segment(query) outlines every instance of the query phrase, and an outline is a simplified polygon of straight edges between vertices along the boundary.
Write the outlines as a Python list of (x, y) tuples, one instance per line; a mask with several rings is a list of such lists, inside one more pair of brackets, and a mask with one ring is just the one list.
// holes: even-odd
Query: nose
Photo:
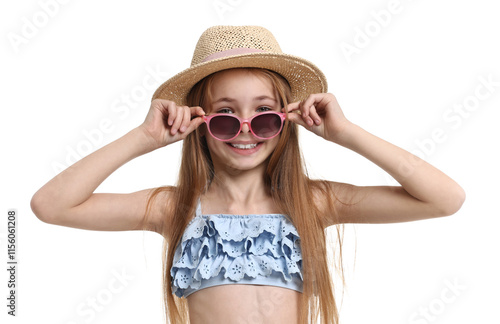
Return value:
[(242, 125), (241, 132), (244, 133), (248, 133), (250, 131), (249, 124), (246, 122), (245, 121)]

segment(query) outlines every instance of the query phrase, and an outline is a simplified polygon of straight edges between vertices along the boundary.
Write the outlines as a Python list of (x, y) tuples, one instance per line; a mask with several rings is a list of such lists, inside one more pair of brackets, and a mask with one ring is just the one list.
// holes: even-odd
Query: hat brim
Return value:
[(292, 55), (276, 53), (260, 53), (250, 53), (221, 58), (198, 64), (191, 67), (177, 74), (159, 86), (153, 95), (152, 99), (165, 99), (173, 101), (179, 105), (187, 105), (186, 97), (193, 86), (198, 82), (210, 74), (227, 69), (238, 68), (259, 68), (271, 70), (283, 76), (289, 83), (291, 88), (292, 102), (301, 100), (314, 93), (323, 93), (327, 91), (327, 83), (326, 78), (319, 68), (312, 63), (304, 59)]

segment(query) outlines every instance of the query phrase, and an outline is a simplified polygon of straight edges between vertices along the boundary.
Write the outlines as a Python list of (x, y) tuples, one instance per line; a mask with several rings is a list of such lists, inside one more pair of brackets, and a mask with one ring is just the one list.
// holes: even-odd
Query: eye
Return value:
[(222, 108), (218, 110), (217, 109), (217, 113), (223, 113), (228, 114), (233, 113), (231, 109), (229, 108)]
[(262, 106), (258, 108), (257, 111), (257, 112), (261, 112), (270, 111), (272, 110), (272, 108), (267, 106)]

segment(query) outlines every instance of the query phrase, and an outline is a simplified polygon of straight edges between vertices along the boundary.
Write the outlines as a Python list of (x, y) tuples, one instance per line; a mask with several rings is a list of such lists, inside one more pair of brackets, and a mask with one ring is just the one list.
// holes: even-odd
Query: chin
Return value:
[(243, 172), (250, 171), (263, 168), (267, 168), (268, 158), (261, 160), (258, 161), (254, 160), (243, 161), (239, 159), (240, 160), (234, 160), (228, 161), (225, 163), (223, 163), (223, 166), (228, 169), (234, 171), (239, 171)]

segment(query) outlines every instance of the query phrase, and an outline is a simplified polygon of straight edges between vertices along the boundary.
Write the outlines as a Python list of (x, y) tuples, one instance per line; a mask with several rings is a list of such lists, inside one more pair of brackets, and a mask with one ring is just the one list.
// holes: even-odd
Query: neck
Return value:
[(266, 202), (270, 199), (269, 191), (264, 182), (265, 164), (261, 165), (263, 166), (250, 170), (216, 170), (214, 178), (206, 194), (210, 205), (220, 205), (217, 208), (224, 206), (223, 208), (237, 212), (254, 211), (260, 207), (269, 206)]
[(216, 172), (212, 183), (209, 190), (231, 201), (242, 202), (253, 200), (253, 198), (259, 199), (263, 196), (268, 196), (268, 191), (264, 183), (264, 172), (258, 172), (261, 170), (255, 170), (243, 171), (239, 170), (233, 171)]

